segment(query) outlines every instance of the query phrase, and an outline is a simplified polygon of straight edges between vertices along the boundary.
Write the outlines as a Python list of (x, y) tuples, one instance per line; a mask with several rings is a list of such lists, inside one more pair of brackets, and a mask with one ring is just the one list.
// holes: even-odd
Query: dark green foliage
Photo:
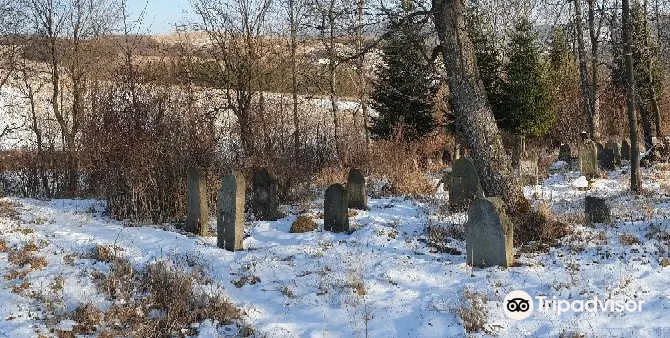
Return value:
[(467, 30), (474, 47), (478, 70), (484, 88), (487, 94), (487, 98), (495, 115), (498, 115), (501, 108), (502, 98), (502, 80), (500, 76), (503, 68), (499, 50), (495, 43), (495, 35), (491, 26), (485, 22), (484, 16), (475, 8), (469, 10), (467, 21)]
[(528, 136), (540, 136), (546, 134), (555, 119), (555, 103), (553, 95), (553, 90), (548, 77), (548, 70), (540, 55), (540, 50), (537, 44), (537, 36), (532, 30), (532, 24), (527, 20), (521, 20), (516, 26), (516, 31), (512, 37), (509, 52), (509, 60), (505, 68), (508, 80), (503, 84), (503, 98), (502, 107), (496, 116), (501, 127), (513, 133)]
[(408, 140), (416, 140), (434, 131), (437, 126), (437, 122), (434, 116), (434, 101), (438, 86), (433, 67), (428, 60), (424, 51), (426, 37), (422, 30), (418, 19), (408, 19), (402, 25), (397, 25), (398, 19), (394, 19), (389, 27), (393, 32), (382, 48), (382, 62), (376, 72), (377, 79), (371, 92), (372, 106), (378, 113), (378, 117), (372, 119), (372, 125), (370, 129), (373, 137), (377, 139), (387, 139), (392, 136), (395, 128), (402, 126), (403, 137)]
[(564, 27), (558, 27), (554, 29), (550, 46), (549, 57), (551, 80), (559, 92), (564, 89), (579, 85), (579, 72), (577, 63), (565, 35)]

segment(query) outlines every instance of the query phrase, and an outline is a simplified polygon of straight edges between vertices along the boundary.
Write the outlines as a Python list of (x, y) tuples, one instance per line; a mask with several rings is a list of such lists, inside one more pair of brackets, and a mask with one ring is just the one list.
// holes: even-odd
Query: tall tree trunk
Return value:
[(526, 213), (529, 209), (529, 205), (520, 188), (515, 182), (509, 158), (505, 152), (499, 130), (497, 126), (477, 69), (473, 45), (466, 32), (464, 6), (461, 0), (432, 0), (434, 20), (440, 43), (440, 49), (443, 59), (451, 95), (450, 105), (456, 118), (455, 123), (462, 133), (470, 151), (484, 192), (488, 196), (499, 196), (506, 202), (508, 210), (514, 214)]
[(294, 132), (293, 136), (294, 150), (294, 160), (297, 160), (299, 155), (300, 139), (299, 113), (298, 108), (298, 91), (297, 68), (297, 59), (296, 55), (297, 49), (297, 20), (296, 15), (295, 0), (289, 0), (290, 39), (291, 65), (291, 83), (293, 111), (293, 124)]
[(636, 102), (638, 109), (642, 126), (643, 138), (645, 147), (645, 151), (649, 149), (653, 146), (653, 131), (652, 118), (649, 111), (645, 105), (641, 96), (638, 91), (635, 96)]
[(648, 59), (647, 70), (648, 92), (650, 103), (651, 112), (654, 122), (655, 136), (660, 139), (662, 136), (660, 115), (657, 97), (655, 90), (654, 84), (653, 64), (654, 56), (651, 49), (649, 38), (650, 32), (647, 11), (647, 0), (645, 0), (643, 4), (644, 16), (645, 46)]
[(339, 128), (338, 105), (336, 91), (336, 72), (335, 27), (335, 1), (331, 0), (328, 13), (329, 35), (328, 45), (329, 59), (328, 69), (329, 71), (329, 94), (331, 103), (332, 115), (334, 127), (334, 139), (336, 154), (338, 161), (342, 159), (342, 154), (340, 150)]
[(631, 157), (630, 162), (631, 168), (630, 172), (631, 178), (630, 186), (633, 193), (638, 194), (641, 192), (641, 188), (639, 158), (639, 146), (637, 130), (637, 121), (635, 111), (635, 85), (633, 68), (632, 49), (631, 42), (632, 24), (630, 18), (630, 7), (629, 0), (622, 0), (622, 19), (624, 50), (624, 55), (627, 79), (627, 103), (629, 130), (629, 136), (631, 143)]
[(368, 126), (368, 109), (366, 100), (367, 98), (367, 82), (365, 76), (365, 56), (363, 52), (363, 22), (364, 0), (357, 0), (357, 11), (358, 19), (356, 33), (357, 31), (357, 41), (356, 45), (359, 56), (357, 62), (357, 75), (359, 82), (360, 89), (359, 90), (359, 97), (362, 115), (363, 115), (363, 128), (365, 140), (365, 146), (367, 150), (370, 143), (370, 136)]
[(599, 79), (598, 74), (598, 65), (599, 61), (598, 57), (600, 29), (596, 29), (595, 14), (596, 9), (595, 0), (588, 0), (588, 15), (589, 33), (591, 45), (591, 89), (589, 93), (590, 97), (590, 111), (592, 115), (593, 133), (593, 138), (596, 140), (600, 138), (600, 122), (599, 87), (598, 83)]
[(579, 65), (583, 106), (586, 112), (588, 133), (591, 140), (596, 140), (596, 128), (593, 109), (593, 105), (591, 101), (592, 96), (591, 91), (592, 89), (589, 83), (589, 76), (587, 67), (585, 43), (584, 44), (583, 29), (581, 0), (573, 0), (575, 12), (576, 36), (577, 36)]

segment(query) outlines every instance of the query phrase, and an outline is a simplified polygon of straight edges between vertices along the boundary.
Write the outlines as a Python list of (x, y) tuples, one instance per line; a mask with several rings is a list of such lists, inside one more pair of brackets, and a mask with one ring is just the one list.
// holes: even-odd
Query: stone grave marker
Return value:
[(507, 267), (512, 266), (514, 261), (513, 244), (514, 226), (507, 216), (504, 210), (504, 202), (499, 198), (489, 198), (481, 197), (476, 199), (472, 202), (468, 211), (468, 220), (465, 225), (465, 233), (467, 257), (467, 264), (480, 267), (498, 266)]
[(324, 230), (334, 232), (349, 232), (349, 227), (348, 212), (347, 191), (340, 183), (334, 184), (328, 187), (325, 193), (324, 204)]
[(225, 249), (229, 251), (234, 251), (243, 250), (244, 226), (245, 183), (245, 179), (241, 173), (235, 172), (225, 177), (218, 195), (217, 207), (217, 246)]
[(278, 183), (276, 178), (272, 177), (266, 168), (258, 168), (254, 170), (252, 178), (252, 191), (253, 195), (252, 202), (252, 209), (254, 214), (258, 220), (273, 221), (277, 220), (282, 216), (278, 210)]
[(598, 152), (596, 144), (590, 140), (586, 140), (581, 146), (579, 150), (579, 166), (581, 175), (585, 176), (590, 179), (596, 176), (598, 172)]
[(466, 158), (459, 158), (454, 163), (449, 179), (449, 210), (452, 212), (462, 212), (466, 211), (473, 200), (478, 197), (483, 196), (483, 192), (480, 184), (478, 175), (472, 161)]
[(365, 183), (365, 178), (359, 169), (353, 168), (348, 172), (347, 183), (346, 187), (348, 198), (348, 207), (351, 208), (361, 210), (366, 210), (367, 208), (366, 188)]
[(206, 236), (208, 233), (208, 214), (207, 193), (205, 172), (198, 167), (192, 166), (187, 170), (187, 212), (185, 226), (186, 231), (202, 236)]

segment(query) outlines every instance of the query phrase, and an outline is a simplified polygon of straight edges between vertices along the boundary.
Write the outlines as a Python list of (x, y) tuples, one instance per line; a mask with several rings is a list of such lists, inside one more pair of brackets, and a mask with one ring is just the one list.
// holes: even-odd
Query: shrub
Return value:
[(306, 216), (299, 216), (292, 224), (290, 231), (292, 233), (303, 233), (312, 231), (316, 229), (317, 229), (317, 224), (310, 218)]

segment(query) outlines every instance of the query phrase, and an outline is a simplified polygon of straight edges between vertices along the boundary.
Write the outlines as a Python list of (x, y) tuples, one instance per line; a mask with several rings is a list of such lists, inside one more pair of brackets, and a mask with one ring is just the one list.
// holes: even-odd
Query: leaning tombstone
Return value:
[(278, 190), (278, 183), (276, 179), (272, 177), (266, 168), (258, 168), (254, 170), (252, 178), (252, 191), (253, 195), (252, 202), (252, 209), (254, 214), (258, 220), (274, 221), (281, 217), (280, 213), (278, 210), (278, 198), (277, 194)]
[(621, 166), (621, 145), (617, 142), (611, 141), (606, 144), (606, 149), (611, 149), (613, 154), (612, 153), (614, 160), (614, 164), (617, 168)]
[(365, 179), (363, 175), (360, 170), (356, 168), (352, 168), (348, 173), (346, 189), (348, 196), (348, 207), (351, 208), (361, 210), (367, 210)]
[(324, 201), (324, 230), (334, 232), (349, 232), (349, 226), (347, 202), (347, 190), (340, 184), (333, 184), (326, 189)]
[(590, 140), (586, 140), (581, 146), (579, 150), (579, 166), (581, 175), (585, 176), (589, 179), (593, 178), (597, 176), (598, 170), (598, 152), (596, 144)]
[(538, 185), (538, 178), (539, 174), (538, 167), (538, 159), (521, 159), (519, 163), (519, 180), (520, 184), (525, 185)]
[(186, 231), (202, 236), (207, 236), (208, 232), (208, 211), (207, 198), (206, 179), (204, 171), (197, 167), (191, 166), (187, 172), (187, 212), (185, 226)]
[(467, 210), (471, 202), (478, 197), (483, 196), (483, 192), (480, 184), (478, 175), (472, 161), (466, 158), (460, 158), (454, 162), (449, 180), (449, 210), (452, 212), (463, 212)]
[(471, 204), (468, 211), (468, 220), (465, 225), (465, 234), (467, 257), (467, 264), (473, 266), (484, 267), (497, 266), (508, 267), (512, 265), (514, 261), (513, 244), (514, 226), (504, 211), (504, 202), (499, 198), (495, 197), (491, 198), (481, 197), (474, 200)]
[(245, 180), (242, 174), (236, 172), (225, 177), (218, 195), (217, 208), (217, 247), (225, 249), (229, 251), (234, 251), (243, 250), (244, 220), (245, 186)]
[(569, 163), (571, 158), (571, 149), (569, 145), (570, 144), (561, 144), (559, 149), (559, 153), (558, 160), (562, 161), (567, 162)]
[(587, 224), (600, 223), (611, 223), (612, 221), (611, 213), (610, 208), (605, 198), (590, 196), (586, 196), (584, 204), (585, 206), (585, 217)]

